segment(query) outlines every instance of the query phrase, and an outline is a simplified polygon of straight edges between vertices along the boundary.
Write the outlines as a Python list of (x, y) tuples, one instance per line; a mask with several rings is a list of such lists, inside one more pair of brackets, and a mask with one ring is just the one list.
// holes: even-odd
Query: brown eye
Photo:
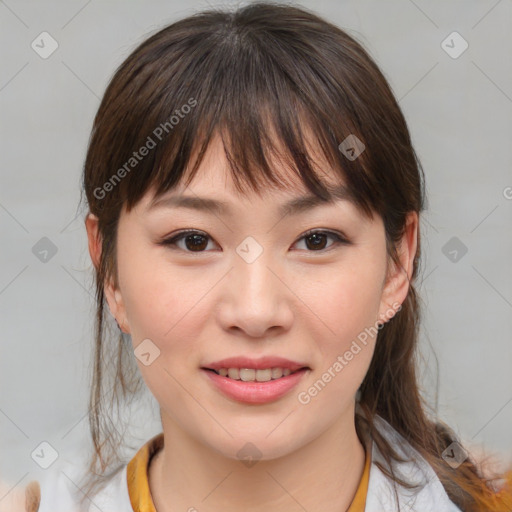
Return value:
[(326, 245), (326, 241), (328, 237), (328, 236), (322, 233), (314, 233), (305, 238), (307, 247), (313, 249), (324, 249)]
[[(347, 245), (351, 243), (345, 238), (334, 232), (317, 230), (318, 231), (309, 231), (298, 240), (300, 241), (304, 239), (306, 243), (306, 247), (309, 252), (320, 252), (326, 250), (328, 250), (332, 247), (341, 244)], [(327, 239), (332, 238), (335, 241), (326, 248)]]
[[(161, 241), (159, 245), (167, 246), (187, 252), (196, 252), (194, 253), (207, 252), (208, 241), (212, 238), (202, 232), (189, 230), (189, 231), (182, 232), (175, 236)], [(304, 240), (307, 252), (321, 252), (330, 250), (330, 248), (341, 244), (350, 245), (351, 243), (347, 238), (335, 232), (318, 230), (314, 230), (306, 233), (298, 240), (300, 241)], [(327, 239), (333, 240), (332, 244), (328, 245)], [(183, 241), (185, 243), (180, 246), (179, 243)]]
[(200, 251), (207, 247), (207, 242), (205, 242), (207, 237), (197, 234), (188, 235), (184, 238), (186, 247), (193, 251)]
[[(187, 231), (179, 234), (173, 237), (162, 241), (159, 245), (170, 246), (174, 246), (187, 252), (204, 252), (208, 244), (208, 239), (211, 238), (201, 232), (195, 231)], [(181, 241), (184, 240), (184, 248), (179, 246), (177, 243)]]

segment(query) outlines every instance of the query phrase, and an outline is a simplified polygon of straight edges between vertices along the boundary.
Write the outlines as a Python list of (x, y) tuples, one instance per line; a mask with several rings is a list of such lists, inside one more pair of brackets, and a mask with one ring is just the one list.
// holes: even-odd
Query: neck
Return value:
[(149, 471), (149, 485), (154, 504), (158, 512), (174, 512), (179, 510), (225, 512), (245, 510), (249, 512), (304, 510), (311, 512), (342, 512), (347, 510), (355, 494), (363, 473), (365, 458), (365, 450), (356, 434), (353, 412), (344, 419), (340, 419), (321, 435), (301, 448), (285, 456), (270, 460), (260, 460), (250, 467), (240, 461), (225, 457), (189, 436), (168, 418), (162, 417), (164, 429), (164, 447), (152, 460)]

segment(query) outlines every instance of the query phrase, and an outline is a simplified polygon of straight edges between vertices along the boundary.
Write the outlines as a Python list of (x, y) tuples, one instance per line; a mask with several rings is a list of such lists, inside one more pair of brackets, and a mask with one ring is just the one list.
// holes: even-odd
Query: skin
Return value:
[[(143, 378), (160, 405), (165, 445), (153, 460), (148, 474), (151, 493), (158, 512), (197, 511), (343, 511), (351, 504), (363, 471), (366, 452), (356, 433), (354, 420), (355, 396), (371, 362), (376, 337), (369, 337), (366, 346), (305, 406), (298, 401), (298, 393), (309, 389), (365, 329), (389, 318), (394, 304), (401, 304), (407, 295), (417, 240), (418, 216), (411, 212), (399, 250), (401, 269), (392, 264), (386, 253), (384, 226), (380, 217), (369, 220), (348, 200), (317, 207), (298, 215), (279, 217), (276, 209), (282, 202), (309, 192), (295, 175), (294, 186), (241, 196), (235, 190), (218, 137), (212, 143), (196, 177), (186, 190), (181, 186), (170, 193), (217, 198), (231, 204), (233, 216), (179, 209), (145, 210), (153, 196), (151, 190), (130, 213), (121, 213), (117, 243), (119, 286), (110, 281), (104, 285), (109, 307), (124, 332), (131, 334), (134, 349), (147, 337), (160, 349), (160, 355), (148, 367), (137, 360)], [(305, 363), (311, 368), (296, 388), (275, 402), (264, 404), (242, 404), (224, 396), (212, 386), (199, 367), (235, 355), (277, 355)], [(182, 239), (174, 249), (157, 243), (183, 229), (194, 229), (207, 233), (202, 252), (193, 252), (193, 244)], [(321, 251), (301, 237), (312, 228), (344, 233), (352, 244), (336, 244), (333, 238), (325, 238)], [(234, 250), (249, 235), (263, 247), (263, 253), (250, 265)], [(98, 265), (101, 249), (96, 217), (89, 215), (86, 222), (91, 258)], [(236, 455), (247, 442), (253, 443), (262, 454), (257, 463), (249, 468)], [(325, 177), (339, 183), (340, 178), (326, 171)]]
[(26, 487), (16, 486), (10, 482), (0, 480), (0, 512), (37, 512), (39, 506), (41, 491), (39, 483), (36, 481), (31, 481)]

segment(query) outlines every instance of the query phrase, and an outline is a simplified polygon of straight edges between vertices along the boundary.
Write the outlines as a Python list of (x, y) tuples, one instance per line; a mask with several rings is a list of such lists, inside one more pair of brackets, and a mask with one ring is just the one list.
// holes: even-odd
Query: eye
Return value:
[[(309, 252), (320, 252), (331, 249), (329, 248), (335, 246), (342, 244), (347, 245), (352, 244), (347, 238), (333, 231), (317, 230), (310, 230), (301, 237), (296, 243), (304, 240), (307, 248)], [(205, 233), (194, 230), (189, 230), (180, 233), (173, 237), (160, 241), (159, 245), (175, 247), (186, 252), (204, 252), (208, 244), (208, 240), (212, 238)], [(334, 242), (326, 249), (325, 241), (330, 237)], [(183, 241), (184, 247), (178, 244)]]
[[(170, 246), (175, 246), (179, 249), (184, 250), (187, 252), (204, 252), (204, 249), (208, 244), (204, 241), (210, 238), (209, 236), (202, 232), (193, 230), (188, 230), (180, 233), (176, 236), (166, 239), (159, 243), (159, 245)], [(178, 243), (184, 240), (185, 248), (179, 246)]]
[(313, 251), (307, 251), (310, 252), (320, 252), (325, 250), (325, 243), (326, 239), (330, 238), (334, 240), (333, 244), (330, 245), (327, 250), (334, 246), (341, 244), (349, 245), (350, 243), (347, 238), (335, 232), (330, 231), (314, 230), (310, 230), (301, 237), (298, 241), (304, 240), (308, 249), (313, 247)]

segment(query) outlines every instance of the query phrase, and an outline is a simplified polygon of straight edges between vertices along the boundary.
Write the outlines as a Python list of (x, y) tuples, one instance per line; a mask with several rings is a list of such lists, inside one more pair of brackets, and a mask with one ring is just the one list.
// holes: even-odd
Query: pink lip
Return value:
[[(246, 382), (222, 376), (212, 371), (202, 368), (202, 372), (206, 374), (217, 389), (230, 398), (238, 401), (247, 403), (260, 404), (274, 401), (285, 395), (294, 388), (309, 369), (305, 368), (299, 370), (275, 380), (264, 382)], [(253, 366), (244, 366), (232, 365), (231, 367), (245, 368), (243, 367), (256, 368)], [(280, 366), (276, 364), (274, 367)], [(219, 366), (222, 368), (227, 366)]]
[(217, 370), (224, 368), (242, 368), (263, 369), (280, 367), (289, 369), (293, 372), (305, 367), (308, 365), (283, 358), (272, 356), (267, 356), (257, 359), (253, 359), (246, 357), (240, 356), (238, 357), (232, 357), (203, 365), (202, 368), (207, 368)]

